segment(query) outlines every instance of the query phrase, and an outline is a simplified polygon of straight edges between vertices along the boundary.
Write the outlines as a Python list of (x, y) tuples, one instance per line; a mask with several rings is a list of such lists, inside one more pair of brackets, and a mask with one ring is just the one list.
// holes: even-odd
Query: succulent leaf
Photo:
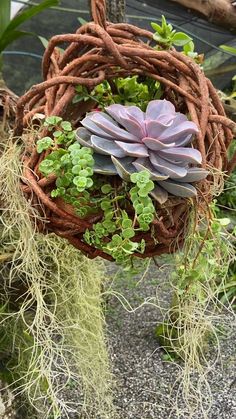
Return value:
[(151, 175), (150, 178), (157, 181), (160, 180), (164, 180), (168, 178), (168, 175), (164, 175), (158, 172), (151, 164), (148, 158), (145, 159), (141, 158), (140, 159), (136, 159), (133, 163), (133, 164), (137, 170), (138, 171), (148, 170), (149, 171)]
[(171, 126), (173, 122), (173, 117), (172, 120), (167, 123), (159, 122), (161, 121), (151, 120), (147, 120), (145, 124), (146, 126), (146, 128), (147, 136), (155, 139), (159, 139), (163, 133), (167, 130), (167, 128)]
[(141, 109), (136, 106), (130, 106), (126, 108), (127, 110), (127, 116), (131, 119), (137, 122), (142, 125), (143, 123), (144, 125), (145, 118), (145, 114)]
[(209, 173), (207, 170), (204, 170), (200, 168), (195, 167), (193, 168), (189, 168), (188, 171), (187, 175), (185, 177), (178, 179), (178, 182), (187, 182), (191, 183), (194, 182), (198, 182), (206, 178)]
[[(119, 141), (115, 141), (115, 144), (120, 147), (120, 149), (124, 151), (124, 155), (128, 156), (127, 155), (135, 157), (148, 157), (149, 155), (147, 148), (146, 149), (145, 145), (137, 143), (127, 143)], [(113, 152), (112, 155), (114, 155)]]
[(117, 173), (121, 178), (127, 182), (129, 182), (131, 174), (135, 172), (135, 168), (132, 163), (133, 163), (134, 159), (127, 157), (122, 159), (118, 159), (112, 156), (111, 155), (111, 159), (117, 171)]
[(150, 150), (158, 151), (167, 149), (171, 147), (175, 146), (175, 143), (167, 144), (165, 144), (156, 139), (148, 137), (144, 137), (142, 141)]
[(91, 115), (87, 115), (81, 122), (82, 125), (91, 133), (95, 134), (104, 138), (108, 138), (112, 139), (113, 137), (103, 130), (96, 124), (94, 122), (92, 119), (93, 112)]
[(176, 120), (174, 120), (171, 126), (166, 129), (159, 137), (160, 142), (161, 141), (174, 142), (176, 143), (183, 139), (183, 137), (185, 138), (191, 134), (195, 134), (198, 133), (198, 129), (195, 123), (192, 122), (187, 120), (177, 125), (175, 121)]
[(120, 124), (127, 130), (132, 134), (139, 140), (141, 141), (141, 140), (145, 134), (145, 131), (141, 124), (134, 120), (129, 117), (123, 116), (120, 115), (119, 120), (120, 118)]
[(117, 175), (117, 170), (110, 158), (109, 156), (100, 155), (98, 154), (94, 154), (94, 162), (95, 160), (94, 169), (93, 167), (94, 172), (105, 175)]
[(99, 112), (96, 112), (96, 113), (92, 115), (91, 120), (104, 132), (110, 136), (114, 139), (120, 139), (126, 141), (132, 141), (137, 142), (138, 138), (132, 134), (123, 129), (119, 127), (115, 124), (111, 122), (106, 118)]
[(81, 145), (93, 148), (95, 163), (94, 172), (111, 175), (118, 174), (124, 181), (129, 182), (131, 174), (146, 170), (150, 173), (150, 179), (156, 183), (155, 188), (151, 193), (154, 199), (162, 204), (168, 199), (168, 193), (176, 196), (191, 197), (196, 195), (196, 189), (188, 182), (197, 182), (205, 178), (209, 172), (198, 167), (189, 167), (201, 164), (202, 157), (199, 151), (191, 147), (186, 147), (192, 140), (194, 134), (198, 134), (200, 128), (193, 122), (188, 120), (186, 115), (175, 111), (174, 105), (165, 99), (149, 101), (146, 112), (144, 112), (136, 106), (125, 106), (118, 104), (114, 104), (107, 107), (104, 112), (91, 112), (81, 121), (82, 127), (77, 130), (77, 139)]
[(169, 177), (174, 178), (179, 178), (183, 177), (187, 175), (187, 169), (184, 167), (179, 166), (168, 161), (160, 157), (153, 152), (150, 152), (150, 160), (152, 164), (159, 172), (163, 173)]
[(169, 148), (164, 150), (160, 150), (159, 154), (162, 158), (166, 158), (169, 160), (175, 160), (173, 161), (179, 160), (183, 162), (199, 164), (201, 164), (202, 160), (202, 156), (200, 152), (197, 150), (192, 148), (178, 147), (172, 147), (174, 148)]
[(121, 116), (129, 118), (134, 121), (140, 123), (138, 124), (143, 124), (145, 119), (145, 115), (143, 111), (139, 108), (135, 106), (128, 106), (128, 107), (121, 105), (117, 104), (113, 104), (106, 108), (105, 109), (108, 114), (115, 120), (119, 123), (121, 123), (120, 115)]
[(154, 120), (158, 119), (159, 116), (163, 114), (172, 114), (174, 118), (175, 114), (175, 109), (174, 105), (170, 102), (164, 99), (165, 100), (156, 100), (150, 101), (147, 107), (146, 112), (146, 119), (149, 120)]
[(154, 189), (150, 192), (150, 194), (158, 203), (162, 204), (166, 202), (168, 198), (168, 192), (164, 189), (157, 185), (156, 185)]
[(125, 157), (127, 154), (126, 152), (122, 150), (122, 148), (118, 145), (116, 141), (113, 141), (93, 135), (91, 137), (91, 143), (93, 148), (97, 153), (111, 156), (112, 155), (119, 158)]
[(197, 192), (194, 186), (190, 184), (186, 183), (179, 183), (168, 179), (159, 183), (159, 185), (172, 195), (182, 197), (193, 197), (197, 195)]
[(85, 128), (83, 127), (79, 127), (76, 133), (76, 135), (77, 141), (83, 146), (84, 146), (92, 148), (91, 137), (91, 133)]

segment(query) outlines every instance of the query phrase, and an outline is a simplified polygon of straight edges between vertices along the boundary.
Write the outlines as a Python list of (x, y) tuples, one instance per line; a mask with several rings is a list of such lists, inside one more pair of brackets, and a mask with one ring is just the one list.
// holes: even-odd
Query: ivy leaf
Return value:
[(56, 186), (59, 188), (63, 187), (64, 188), (69, 186), (71, 182), (71, 179), (67, 176), (60, 176), (62, 177), (58, 177), (56, 181)]

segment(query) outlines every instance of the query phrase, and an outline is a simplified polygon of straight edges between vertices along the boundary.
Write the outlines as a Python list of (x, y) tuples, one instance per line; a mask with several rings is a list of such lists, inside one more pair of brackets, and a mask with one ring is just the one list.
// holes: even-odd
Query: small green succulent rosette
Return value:
[(105, 112), (95, 111), (88, 114), (81, 122), (82, 127), (78, 128), (76, 135), (79, 143), (83, 146), (90, 147), (94, 152), (93, 156), (95, 161), (94, 172), (108, 176), (118, 175), (126, 182), (130, 182), (131, 174), (146, 170), (150, 172), (150, 178), (155, 182), (155, 187), (149, 194), (162, 205), (168, 198), (168, 194), (180, 197), (193, 197), (197, 195), (197, 189), (191, 184), (206, 179), (208, 172), (200, 167), (202, 160), (201, 152), (189, 146), (199, 130), (196, 124), (188, 119), (186, 115), (175, 111), (174, 105), (165, 99), (150, 101), (145, 112), (136, 106), (126, 106), (115, 104), (105, 107)]

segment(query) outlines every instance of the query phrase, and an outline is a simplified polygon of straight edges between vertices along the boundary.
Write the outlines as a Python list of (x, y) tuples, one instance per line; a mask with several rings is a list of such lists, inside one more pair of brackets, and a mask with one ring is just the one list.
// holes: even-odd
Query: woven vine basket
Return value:
[[(101, 250), (86, 243), (82, 236), (86, 229), (91, 229), (94, 223), (101, 219), (102, 213), (79, 219), (70, 207), (59, 200), (51, 198), (50, 193), (55, 184), (56, 176), (43, 177), (39, 170), (39, 164), (48, 152), (38, 154), (36, 149), (37, 131), (36, 119), (37, 114), (56, 115), (72, 123), (73, 127), (78, 127), (83, 116), (94, 107), (94, 103), (73, 103), (76, 85), (86, 86), (90, 90), (105, 80), (136, 75), (149, 77), (161, 83), (163, 90), (162, 97), (173, 103), (177, 111), (190, 115), (191, 120), (200, 128), (192, 145), (202, 153), (202, 167), (208, 169), (210, 174), (206, 180), (199, 182), (197, 186), (198, 196), (193, 199), (170, 197), (164, 205), (156, 204), (156, 217), (153, 221), (150, 231), (135, 234), (134, 241), (144, 239), (146, 244), (144, 254), (139, 253), (135, 256), (148, 257), (173, 252), (183, 244), (188, 224), (188, 218), (192, 205), (199, 213), (212, 198), (212, 184), (219, 182), (220, 173), (232, 170), (235, 164), (236, 156), (228, 163), (227, 150), (232, 140), (235, 124), (226, 117), (223, 107), (214, 88), (194, 60), (175, 50), (157, 50), (152, 47), (153, 33), (125, 23), (114, 24), (106, 21), (105, 0), (93, 0), (91, 4), (93, 21), (80, 27), (75, 34), (55, 35), (50, 41), (44, 55), (42, 64), (44, 81), (34, 86), (20, 98), (17, 107), (15, 134), (22, 137), (26, 144), (23, 158), (24, 168), (24, 175), (21, 182), (21, 187), (27, 199), (32, 199), (32, 206), (39, 208), (45, 220), (39, 223), (39, 230), (45, 233), (53, 232), (68, 239), (70, 243), (92, 258), (99, 256), (112, 260), (112, 256)], [(59, 47), (65, 44), (67, 46), (63, 53)], [(28, 130), (34, 122), (34, 130)], [(36, 130), (35, 138), (32, 139), (32, 133)]]

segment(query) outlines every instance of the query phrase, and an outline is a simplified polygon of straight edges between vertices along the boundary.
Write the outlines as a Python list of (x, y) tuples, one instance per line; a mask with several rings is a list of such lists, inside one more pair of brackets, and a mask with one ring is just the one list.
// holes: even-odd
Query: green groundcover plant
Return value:
[[(209, 172), (197, 167), (202, 158), (199, 151), (185, 146), (193, 140), (193, 134), (198, 132), (197, 126), (184, 115), (176, 112), (174, 106), (166, 100), (153, 100), (147, 103), (146, 113), (137, 106), (126, 106), (118, 104), (109, 105), (104, 111), (96, 111), (89, 114), (81, 121), (82, 126), (75, 134), (70, 123), (59, 117), (51, 116), (46, 118), (44, 123), (50, 135), (37, 140), (37, 153), (48, 152), (38, 167), (44, 177), (56, 176), (55, 188), (51, 190), (51, 198), (60, 198), (73, 207), (77, 215), (82, 218), (103, 211), (103, 219), (94, 224), (92, 230), (86, 230), (84, 237), (85, 242), (106, 251), (119, 263), (128, 263), (134, 251), (142, 253), (145, 249), (145, 240), (136, 241), (135, 237), (138, 232), (148, 231), (156, 215), (155, 201), (163, 204), (167, 199), (169, 194), (187, 198), (196, 196), (197, 192), (192, 184), (205, 178)], [(107, 241), (108, 235), (112, 235), (112, 239)], [(126, 82), (129, 86), (130, 77)]]

